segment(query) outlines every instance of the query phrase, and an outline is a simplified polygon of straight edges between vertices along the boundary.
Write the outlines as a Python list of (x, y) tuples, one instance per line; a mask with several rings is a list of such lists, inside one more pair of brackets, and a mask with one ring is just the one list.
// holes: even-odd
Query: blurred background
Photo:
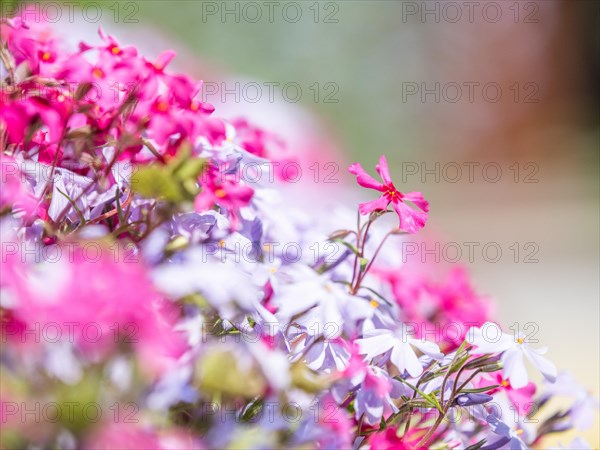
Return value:
[[(75, 40), (84, 32), (91, 38), (98, 25), (153, 55), (168, 47), (177, 50), (176, 66), (205, 81), (204, 99), (235, 115), (242, 113), (294, 141), (298, 151), (310, 152), (317, 161), (344, 161), (333, 179), (342, 183), (352, 183), (344, 164), (356, 161), (373, 168), (380, 154), (386, 153), (401, 190), (420, 190), (431, 203), (428, 249), (440, 244), (439, 257), (454, 263), (457, 247), (462, 250), (460, 261), (469, 265), (479, 291), (496, 299), (499, 317), (506, 325), (537, 323), (537, 338), (550, 348), (549, 356), (559, 368), (569, 368), (594, 396), (600, 395), (599, 188), (599, 97), (600, 3), (595, 1), (324, 1), (274, 2), (173, 0), (113, 1), (101, 2), (75, 1), (77, 9), (64, 27)], [(584, 434), (593, 447), (600, 445), (599, 425)], [(61, 25), (68, 18), (63, 7)]]

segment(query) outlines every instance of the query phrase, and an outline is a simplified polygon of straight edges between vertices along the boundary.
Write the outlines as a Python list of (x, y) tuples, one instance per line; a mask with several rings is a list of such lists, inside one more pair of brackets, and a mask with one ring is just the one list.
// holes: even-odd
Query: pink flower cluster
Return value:
[[(39, 162), (52, 163), (56, 157), (61, 161), (75, 157), (63, 144), (69, 133), (84, 127), (91, 127), (94, 144), (99, 147), (118, 141), (124, 144), (118, 150), (117, 159), (131, 159), (137, 161), (153, 159), (155, 155), (144, 153), (141, 137), (151, 139), (162, 157), (174, 154), (183, 140), (205, 139), (214, 144), (226, 139), (224, 122), (210, 118), (214, 108), (210, 105), (194, 100), (202, 86), (186, 76), (169, 74), (165, 71), (175, 54), (170, 51), (162, 53), (154, 62), (136, 54), (137, 50), (131, 46), (122, 47), (115, 39), (100, 32), (102, 43), (96, 46), (81, 43), (75, 52), (68, 52), (61, 48), (61, 42), (49, 36), (47, 26), (43, 23), (27, 24), (17, 17), (2, 27), (2, 38), (13, 57), (19, 73), (25, 72), (28, 76), (13, 86), (5, 86), (2, 93), (5, 103), (0, 117), (7, 127), (7, 145), (23, 146), (23, 150), (28, 151), (36, 147)], [(38, 130), (30, 129), (36, 120), (40, 121)], [(32, 131), (39, 131), (35, 137), (30, 137)]]

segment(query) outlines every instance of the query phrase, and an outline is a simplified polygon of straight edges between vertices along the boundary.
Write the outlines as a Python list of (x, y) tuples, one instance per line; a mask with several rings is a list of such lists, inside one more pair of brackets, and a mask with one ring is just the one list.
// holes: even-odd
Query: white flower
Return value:
[[(351, 295), (346, 287), (332, 281), (327, 275), (320, 275), (309, 267), (301, 266), (296, 270), (289, 274), (295, 278), (294, 282), (280, 287), (273, 299), (273, 305), (278, 307), (277, 315), (283, 323), (288, 323), (295, 318), (295, 322), (306, 328), (307, 332), (313, 336), (324, 335), (329, 339), (335, 339), (342, 334), (343, 329), (351, 331), (358, 320), (372, 316), (374, 310), (367, 301), (361, 298)], [(301, 317), (294, 318), (303, 312)]]
[(154, 270), (153, 277), (156, 286), (163, 292), (172, 298), (180, 298), (193, 293), (200, 293), (208, 302), (212, 306), (216, 308), (224, 319), (232, 319), (240, 309), (244, 311), (254, 311), (257, 303), (264, 294), (252, 282), (251, 276), (230, 260), (221, 261), (213, 256), (207, 256), (198, 249), (194, 249), (182, 254), (183, 260), (159, 266)]
[(572, 374), (568, 372), (562, 371), (557, 374), (555, 383), (546, 385), (541, 397), (540, 401), (546, 401), (553, 397), (569, 397), (574, 399), (574, 402), (569, 409), (569, 414), (574, 425), (580, 430), (587, 430), (593, 426), (596, 413), (600, 408), (600, 403), (596, 397), (587, 389), (578, 383)]
[(439, 359), (443, 358), (443, 354), (441, 353), (437, 344), (420, 339), (411, 337), (404, 326), (401, 326), (399, 330), (395, 331), (384, 329), (372, 329), (365, 331), (364, 338), (353, 341), (359, 346), (359, 350), (361, 354), (365, 354), (365, 359), (370, 360), (377, 356), (385, 353), (391, 350), (390, 361), (402, 372), (407, 371), (411, 377), (417, 377), (423, 372), (423, 368), (413, 348), (414, 346), (427, 356), (435, 359)]
[(466, 341), (477, 347), (477, 352), (483, 354), (502, 353), (501, 361), (503, 366), (503, 378), (509, 379), (513, 388), (517, 389), (527, 386), (528, 378), (524, 362), (524, 356), (537, 368), (548, 381), (554, 382), (557, 375), (557, 369), (552, 363), (542, 356), (547, 352), (547, 348), (534, 349), (530, 347), (527, 337), (521, 332), (516, 335), (504, 334), (497, 324), (487, 321), (481, 328), (475, 327), (471, 328), (467, 334)]

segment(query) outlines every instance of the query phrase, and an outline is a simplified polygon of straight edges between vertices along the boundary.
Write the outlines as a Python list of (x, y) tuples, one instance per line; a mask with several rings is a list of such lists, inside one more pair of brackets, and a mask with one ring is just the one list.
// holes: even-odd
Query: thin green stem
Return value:
[(463, 366), (458, 372), (454, 383), (452, 392), (446, 404), (443, 408), (443, 412), (439, 415), (436, 421), (426, 434), (419, 442), (417, 445), (417, 449), (425, 446), (433, 435), (446, 416), (449, 410), (452, 405), (456, 395), (479, 373), (481, 372), (481, 369), (476, 370), (473, 374), (470, 375), (468, 379), (457, 388), (458, 381), (464, 370), (466, 366)]

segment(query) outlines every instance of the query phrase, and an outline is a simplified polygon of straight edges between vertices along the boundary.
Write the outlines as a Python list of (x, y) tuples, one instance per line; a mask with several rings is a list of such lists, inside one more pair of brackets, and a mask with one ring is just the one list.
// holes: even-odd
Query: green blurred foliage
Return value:
[[(314, 2), (302, 2), (302, 17), (296, 24), (282, 19), (275, 9), (273, 24), (265, 13), (255, 24), (242, 20), (238, 23), (230, 16), (223, 22), (218, 15), (212, 16), (207, 15), (207, 5), (216, 3), (223, 9), (222, 2), (188, 1), (151, 1), (140, 3), (140, 22), (151, 22), (159, 25), (186, 44), (193, 53), (232, 71), (261, 81), (282, 83), (295, 82), (302, 86), (303, 92), (299, 103), (313, 110), (328, 120), (342, 137), (343, 145), (352, 155), (371, 156), (373, 161), (383, 151), (409, 156), (409, 150), (414, 144), (416, 123), (411, 117), (409, 109), (398, 106), (399, 91), (397, 87), (397, 79), (419, 79), (419, 74), (424, 68), (419, 66), (420, 60), (414, 57), (420, 45), (413, 39), (402, 40), (403, 28), (396, 25), (402, 2), (386, 2), (385, 6), (380, 2), (320, 2), (319, 8), (312, 9)], [(339, 89), (331, 99), (337, 99), (338, 103), (324, 103), (323, 95), (333, 92), (322, 88), (328, 82), (336, 83)], [(321, 96), (316, 102), (313, 93), (309, 87), (319, 82)], [(324, 22), (327, 16), (338, 22)], [(327, 4), (338, 5), (335, 10)], [(317, 10), (319, 17), (315, 24)]]

